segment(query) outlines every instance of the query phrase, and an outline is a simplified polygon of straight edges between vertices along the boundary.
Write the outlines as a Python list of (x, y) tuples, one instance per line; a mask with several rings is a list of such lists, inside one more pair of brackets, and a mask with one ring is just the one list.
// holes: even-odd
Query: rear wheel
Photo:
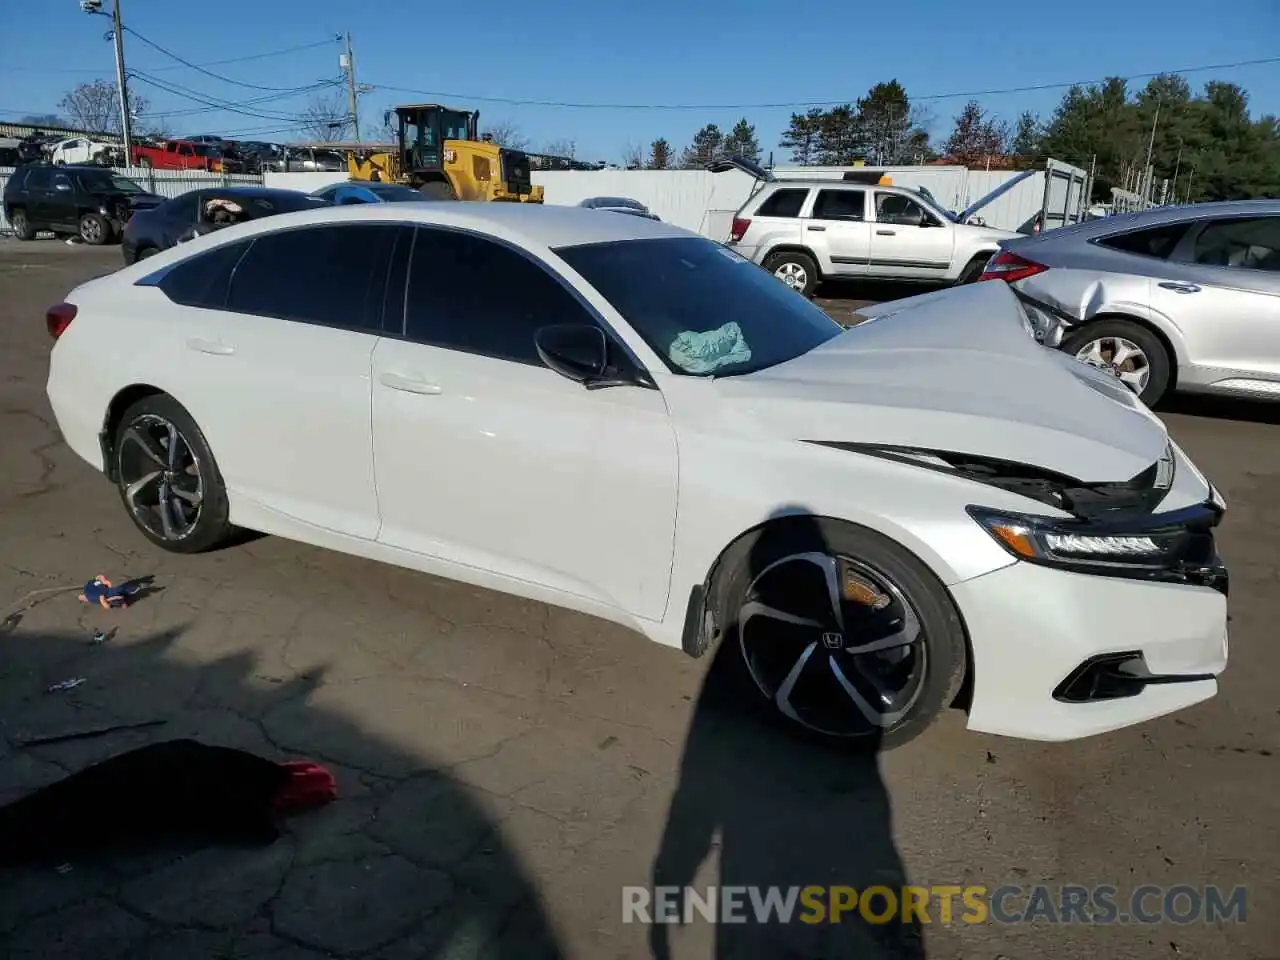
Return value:
[(81, 238), (87, 243), (93, 245), (104, 245), (111, 239), (112, 233), (110, 225), (104, 217), (99, 214), (90, 212), (85, 214), (80, 218), (79, 231)]
[(960, 275), (957, 283), (960, 285), (969, 284), (977, 281), (983, 272), (987, 263), (990, 258), (991, 254), (985, 254), (973, 258), (966, 266)]
[(429, 200), (457, 200), (456, 194), (451, 183), (446, 180), (427, 181), (419, 187), (419, 191)]
[(1082, 361), (1112, 374), (1122, 381), (1148, 406), (1152, 406), (1162, 398), (1168, 388), (1172, 366), (1168, 351), (1157, 336), (1141, 325), (1128, 320), (1112, 319), (1090, 323), (1066, 337), (1059, 348)]
[(136, 260), (143, 260), (153, 256), (160, 252), (155, 247), (144, 247), (137, 252)]
[(10, 222), (16, 238), (23, 241), (34, 240), (36, 232), (29, 220), (26, 211), (22, 209), (14, 209), (10, 215)]
[(740, 676), (749, 696), (795, 732), (852, 748), (895, 747), (917, 737), (954, 699), (966, 674), (967, 648), (960, 616), (942, 584), (918, 559), (896, 543), (866, 529), (827, 519), (800, 518), (776, 522), (762, 529), (750, 547), (748, 560), (733, 572), (725, 593), (733, 626), (724, 642), (735, 643)]
[(790, 288), (807, 297), (812, 296), (818, 282), (818, 268), (812, 257), (805, 253), (788, 251), (769, 255), (764, 262), (763, 267)]
[(120, 497), (133, 522), (150, 541), (174, 553), (196, 553), (211, 549), (224, 541), (232, 533), (227, 495), (216, 462), (204, 436), (188, 412), (171, 396), (159, 394), (140, 399), (125, 411), (115, 432), (113, 453)]

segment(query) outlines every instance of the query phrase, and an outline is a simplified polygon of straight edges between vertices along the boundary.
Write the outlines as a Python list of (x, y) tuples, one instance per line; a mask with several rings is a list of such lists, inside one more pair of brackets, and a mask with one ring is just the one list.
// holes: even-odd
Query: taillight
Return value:
[(730, 233), (730, 242), (740, 242), (750, 226), (751, 220), (747, 218), (741, 218), (735, 217), (732, 222)]
[(63, 302), (49, 308), (46, 313), (46, 323), (48, 332), (55, 341), (63, 334), (77, 315), (77, 307), (73, 304)]
[(1045, 272), (1049, 267), (1007, 251), (1002, 251), (989, 260), (979, 280), (1002, 280), (1009, 283), (1015, 282)]

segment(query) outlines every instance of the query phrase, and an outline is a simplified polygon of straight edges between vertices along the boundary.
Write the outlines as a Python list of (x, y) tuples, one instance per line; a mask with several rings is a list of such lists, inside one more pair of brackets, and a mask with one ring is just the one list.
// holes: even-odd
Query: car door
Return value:
[(78, 205), (77, 186), (70, 174), (55, 170), (52, 182), (52, 190), (48, 193), (47, 222), (52, 226), (62, 229), (78, 228)]
[(842, 276), (861, 276), (866, 275), (871, 243), (871, 227), (866, 218), (866, 191), (858, 188), (833, 188), (818, 189), (809, 216), (803, 220), (806, 239), (816, 247), (825, 246), (831, 265), (823, 265), (824, 270)]
[(875, 193), (874, 227), (871, 235), (869, 273), (873, 276), (927, 280), (943, 280), (950, 268), (954, 249), (954, 232), (950, 223), (941, 220), (908, 195), (878, 189)]
[(26, 179), (24, 184), (25, 200), (28, 212), (28, 219), (34, 229), (41, 230), (49, 229), (50, 223), (49, 219), (53, 214), (53, 169), (46, 166), (30, 166), (26, 168)]
[(603, 323), (546, 263), (491, 237), (433, 227), (418, 227), (403, 287), (394, 279), (388, 287), (404, 295), (404, 336), (380, 339), (373, 356), (374, 451), (383, 524), (379, 539), (389, 545), (580, 596), (602, 596), (632, 614), (658, 620), (666, 609), (675, 518), (677, 470), (675, 437), (661, 392), (632, 386), (590, 390), (548, 369), (539, 359), (533, 335), (544, 324)]
[(1192, 225), (1150, 278), (1150, 307), (1169, 318), (1182, 333), (1191, 362), (1226, 379), (1233, 371), (1280, 381), (1280, 216), (1248, 217), (1237, 216), (1213, 219)]
[(372, 461), (370, 359), (378, 337), (387, 260), (395, 228), (380, 224), (347, 223), (308, 226), (260, 234), (242, 243), (246, 250), (231, 272), (223, 309), (183, 309), (176, 318), (179, 397), (206, 435), (231, 494), (275, 514), (355, 538), (374, 540), (380, 524)]

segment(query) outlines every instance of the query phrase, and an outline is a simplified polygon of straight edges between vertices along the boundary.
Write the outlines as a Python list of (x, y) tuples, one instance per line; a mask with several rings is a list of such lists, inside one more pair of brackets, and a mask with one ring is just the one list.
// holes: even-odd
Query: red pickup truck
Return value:
[(225, 158), (220, 147), (216, 144), (200, 143), (184, 140), (164, 140), (153, 146), (133, 146), (132, 165), (162, 169), (187, 170), (201, 170), (213, 172), (231, 172), (236, 165)]

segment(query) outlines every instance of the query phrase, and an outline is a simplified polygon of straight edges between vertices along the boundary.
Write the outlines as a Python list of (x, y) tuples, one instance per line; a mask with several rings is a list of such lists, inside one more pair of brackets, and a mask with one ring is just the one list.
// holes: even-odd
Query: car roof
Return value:
[(200, 192), (215, 193), (226, 196), (266, 200), (307, 196), (305, 192), (286, 188), (244, 185), (234, 185), (223, 187), (215, 185), (194, 188), (191, 192)]
[(661, 222), (638, 217), (601, 217), (597, 211), (588, 208), (508, 202), (441, 201), (434, 203), (387, 203), (321, 207), (285, 213), (220, 230), (221, 235), (245, 237), (261, 232), (326, 223), (395, 221), (447, 226), (503, 236), (529, 246), (558, 247), (641, 239), (701, 237), (690, 231)]
[(1224, 217), (1247, 216), (1280, 216), (1280, 199), (1260, 199), (1163, 206), (1136, 212), (1117, 214), (1054, 229), (1037, 235), (1019, 238), (1009, 243), (1018, 247), (1037, 246), (1078, 239), (1086, 240), (1113, 234), (1157, 227), (1170, 224)]

